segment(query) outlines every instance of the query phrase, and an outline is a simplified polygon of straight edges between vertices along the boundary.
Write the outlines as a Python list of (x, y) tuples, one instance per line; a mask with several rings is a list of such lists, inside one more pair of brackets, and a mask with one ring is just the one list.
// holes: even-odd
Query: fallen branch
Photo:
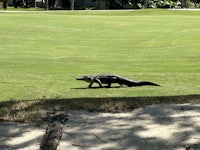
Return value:
[(53, 116), (47, 128), (46, 127), (46, 131), (42, 141), (41, 142), (40, 146), (40, 150), (56, 150), (59, 143), (62, 137), (63, 130), (64, 124), (67, 120), (67, 116), (63, 114), (59, 114), (54, 116)]
[(74, 144), (75, 143), (71, 144), (74, 146), (81, 147), (97, 147), (99, 146), (93, 145), (86, 145)]
[(108, 142), (102, 139), (98, 136), (96, 134), (92, 134), (102, 142), (105, 143), (106, 143)]

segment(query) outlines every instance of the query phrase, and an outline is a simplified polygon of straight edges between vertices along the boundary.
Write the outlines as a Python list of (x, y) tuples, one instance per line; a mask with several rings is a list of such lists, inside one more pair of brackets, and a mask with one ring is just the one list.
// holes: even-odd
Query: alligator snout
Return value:
[(77, 77), (76, 80), (83, 80), (83, 78), (81, 77)]

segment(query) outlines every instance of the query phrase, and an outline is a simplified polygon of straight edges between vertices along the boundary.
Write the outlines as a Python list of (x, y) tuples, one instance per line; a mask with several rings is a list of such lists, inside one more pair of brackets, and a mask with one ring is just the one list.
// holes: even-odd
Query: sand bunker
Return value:
[[(191, 147), (191, 150), (200, 150), (200, 105), (194, 104), (158, 104), (160, 105), (155, 105), (144, 108), (140, 108), (130, 112), (124, 113), (104, 113), (81, 111), (74, 111), (69, 113), (68, 121), (65, 126), (62, 138), (58, 147), (58, 150), (64, 150), (68, 149), (73, 150), (79, 150), (83, 149), (90, 150), (117, 150), (115, 149), (122, 150), (162, 150), (184, 150), (184, 146), (188, 143)], [(26, 124), (0, 122), (0, 144), (1, 150), (24, 150), (22, 149), (39, 150), (40, 142), (45, 132), (45, 127), (41, 128), (37, 128)]]

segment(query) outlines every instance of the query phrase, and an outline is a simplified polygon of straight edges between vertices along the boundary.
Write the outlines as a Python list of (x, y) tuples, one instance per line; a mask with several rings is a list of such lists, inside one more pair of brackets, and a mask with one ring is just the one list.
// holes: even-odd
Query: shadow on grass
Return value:
[(93, 89), (97, 89), (110, 88), (125, 88), (125, 85), (124, 87), (118, 86), (113, 86), (111, 87), (105, 86), (101, 87), (89, 87), (91, 88), (87, 87), (83, 88), (84, 87), (76, 88), (70, 88), (75, 90), (78, 89), (91, 89), (89, 90)]
[[(6, 121), (28, 122), (41, 123), (48, 122), (53, 112), (58, 112), (67, 113), (74, 110), (85, 110), (90, 111), (85, 114), (78, 114), (76, 117), (90, 124), (90, 127), (77, 123), (75, 129), (68, 134), (63, 136), (63, 140), (69, 140), (70, 136), (73, 139), (71, 145), (76, 144), (79, 146), (88, 146), (84, 143), (89, 143), (88, 147), (90, 149), (90, 142), (94, 142), (96, 146), (104, 148), (107, 143), (112, 143), (111, 149), (116, 149), (120, 148), (125, 149), (145, 149), (143, 150), (156, 149), (158, 145), (162, 149), (168, 148), (176, 150), (185, 145), (192, 138), (200, 138), (194, 136), (200, 132), (199, 124), (193, 120), (192, 116), (184, 116), (185, 121), (180, 121), (177, 128), (178, 128), (171, 136), (170, 140), (161, 138), (154, 136), (144, 137), (137, 133), (147, 131), (147, 124), (143, 123), (140, 123), (140, 120), (144, 120), (143, 116), (147, 116), (152, 119), (151, 122), (164, 127), (169, 126), (177, 120), (172, 115), (172, 114), (168, 107), (164, 107), (155, 112), (157, 105), (154, 105), (152, 109), (145, 108), (134, 110), (137, 112), (128, 117), (131, 126), (127, 128), (123, 128), (123, 125), (118, 124), (118, 120), (125, 122), (127, 118), (126, 117), (114, 116), (108, 116), (103, 119), (103, 121), (98, 121), (98, 117), (94, 117), (91, 119), (87, 119), (87, 113), (98, 114), (95, 112), (110, 112), (115, 113), (132, 111), (137, 108), (155, 104), (171, 104), (170, 106), (170, 110), (177, 111), (180, 114), (186, 111), (193, 111), (200, 114), (200, 105), (195, 106), (185, 105), (181, 107), (172, 104), (184, 104), (182, 103), (200, 104), (200, 95), (184, 95), (180, 96), (172, 96), (150, 97), (118, 97), (96, 98), (83, 98), (61, 99), (47, 99), (19, 101), (9, 101), (0, 103), (0, 116), (1, 122)], [(101, 134), (94, 133), (92, 134), (88, 134), (91, 128), (90, 122), (95, 121), (101, 123), (97, 126), (103, 125)], [(15, 146), (19, 148), (29, 147), (32, 143), (31, 141), (29, 142), (25, 142), (20, 145)], [(192, 146), (193, 149), (200, 149), (200, 142), (194, 142)], [(107, 128), (110, 120), (114, 120), (114, 128), (112, 129)], [(0, 139), (2, 144), (11, 147), (16, 145), (9, 145)], [(126, 130), (124, 136), (120, 131)], [(166, 131), (160, 130), (163, 134), (167, 134)], [(33, 141), (38, 139), (38, 137), (32, 140)], [(182, 128), (186, 128), (186, 130), (181, 130)], [(10, 133), (9, 129), (6, 133)], [(158, 117), (155, 116), (159, 113)], [(95, 128), (95, 124), (92, 128)], [(81, 135), (78, 133), (84, 133)], [(110, 137), (107, 135), (113, 135)]]
[(158, 104), (163, 103), (171, 104), (194, 103), (200, 103), (200, 97), (200, 94), (191, 95), (169, 96), (146, 97), (117, 97), (95, 98), (80, 98), (58, 99), (40, 99), (34, 100), (12, 101), (0, 102), (0, 120), (23, 121), (35, 121), (39, 120), (45, 116), (45, 115), (53, 110), (58, 111), (64, 112), (66, 113), (71, 110), (78, 110), (83, 109), (92, 112), (96, 111), (99, 112), (125, 112), (133, 110), (140, 107), (144, 107), (148, 105)]

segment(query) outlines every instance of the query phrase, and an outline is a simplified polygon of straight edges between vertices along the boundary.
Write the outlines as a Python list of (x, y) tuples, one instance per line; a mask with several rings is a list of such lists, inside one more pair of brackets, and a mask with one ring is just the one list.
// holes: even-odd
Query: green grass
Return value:
[[(14, 13), (4, 12), (0, 12), (0, 95), (0, 101), (15, 100), (31, 100), (40, 98), (57, 99), (91, 97), (95, 98), (118, 97), (157, 96), (166, 96), (181, 95), (200, 94), (200, 66), (200, 11), (184, 11), (158, 10), (146, 9), (148, 10), (126, 11), (62, 11)], [(162, 85), (158, 87), (115, 88), (108, 89), (79, 89), (86, 87), (87, 83), (76, 81), (75, 77), (89, 74), (93, 75), (101, 73), (111, 73), (120, 75), (135, 80), (148, 80)]]

